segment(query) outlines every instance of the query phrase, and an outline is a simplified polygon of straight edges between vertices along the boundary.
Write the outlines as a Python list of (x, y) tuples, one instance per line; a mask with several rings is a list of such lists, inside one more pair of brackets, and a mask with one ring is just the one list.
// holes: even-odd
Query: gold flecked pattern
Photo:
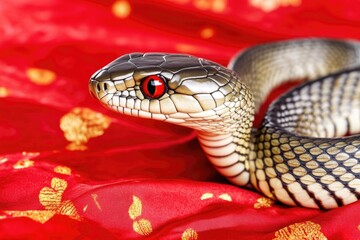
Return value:
[(68, 200), (62, 200), (63, 193), (67, 187), (67, 181), (63, 179), (57, 178), (52, 178), (51, 183), (51, 187), (44, 187), (40, 190), (39, 197), (39, 201), (45, 209), (43, 210), (9, 210), (3, 211), (7, 214), (13, 217), (27, 217), (33, 220), (41, 223), (45, 223), (55, 215), (58, 214), (67, 216), (78, 221), (82, 220), (81, 216), (78, 213), (75, 206), (72, 201)]
[(325, 240), (327, 239), (325, 235), (321, 232), (321, 226), (318, 224), (314, 223), (310, 221), (307, 221), (303, 223), (295, 223), (283, 228), (279, 230), (275, 233), (275, 238), (272, 239), (275, 240), (279, 240), (298, 239), (319, 240)]
[(64, 166), (57, 166), (54, 168), (54, 172), (61, 174), (67, 175), (71, 175), (71, 168)]
[(56, 78), (56, 74), (52, 71), (47, 69), (37, 68), (29, 68), (26, 72), (27, 77), (31, 80), (30, 81), (38, 85), (49, 85), (54, 82)]
[(68, 148), (70, 150), (82, 150), (86, 149), (85, 144), (91, 139), (103, 135), (105, 130), (110, 126), (111, 120), (110, 118), (102, 114), (87, 108), (74, 108), (73, 110), (63, 116), (60, 120), (60, 127), (64, 133), (65, 138), (71, 143)]
[(259, 198), (258, 198), (256, 203), (254, 204), (254, 208), (258, 209), (262, 208), (266, 208), (271, 207), (274, 203), (275, 202), (271, 199), (265, 197), (261, 197)]
[(33, 161), (29, 159), (22, 159), (24, 160), (20, 160), (15, 164), (14, 164), (13, 168), (16, 169), (21, 169), (30, 167), (34, 166), (34, 161)]
[(140, 218), (142, 214), (142, 208), (143, 208), (141, 199), (137, 196), (133, 196), (133, 201), (129, 208), (128, 212), (129, 214), (130, 219), (133, 220), (133, 230), (140, 235), (146, 236), (152, 233), (152, 226), (151, 222), (147, 219), (143, 218)]
[(190, 228), (189, 228), (187, 229), (186, 229), (182, 235), (181, 240), (197, 240), (198, 238), (198, 234), (194, 229)]

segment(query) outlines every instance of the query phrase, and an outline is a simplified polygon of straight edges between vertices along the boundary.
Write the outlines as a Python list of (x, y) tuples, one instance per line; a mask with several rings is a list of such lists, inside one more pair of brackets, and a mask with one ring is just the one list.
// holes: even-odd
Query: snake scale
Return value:
[[(227, 68), (211, 61), (184, 54), (146, 53), (135, 53), (124, 55), (97, 71), (90, 79), (89, 88), (93, 96), (110, 109), (124, 114), (168, 122), (192, 128), (197, 131), (200, 144), (215, 168), (230, 181), (239, 186), (251, 185), (266, 196), (287, 205), (326, 209), (334, 208), (354, 202), (360, 198), (360, 134), (360, 91), (360, 42), (344, 40), (309, 38), (276, 42), (256, 46), (242, 51), (233, 58)], [(261, 126), (256, 129), (253, 128), (254, 115), (272, 89), (286, 81), (307, 80), (284, 95), (271, 104)]]

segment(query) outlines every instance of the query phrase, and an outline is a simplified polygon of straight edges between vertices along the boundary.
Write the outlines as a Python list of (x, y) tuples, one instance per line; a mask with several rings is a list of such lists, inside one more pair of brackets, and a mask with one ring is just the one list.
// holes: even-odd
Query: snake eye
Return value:
[(141, 83), (141, 89), (144, 95), (148, 97), (148, 98), (155, 99), (160, 97), (165, 93), (166, 89), (166, 85), (164, 79), (159, 76), (155, 75), (151, 75), (143, 79)]

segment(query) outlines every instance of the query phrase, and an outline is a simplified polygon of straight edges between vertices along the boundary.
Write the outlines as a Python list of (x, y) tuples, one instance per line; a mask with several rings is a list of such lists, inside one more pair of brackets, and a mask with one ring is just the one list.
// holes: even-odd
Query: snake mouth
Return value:
[(101, 101), (103, 104), (112, 106), (112, 105), (125, 107), (127, 101), (133, 101), (137, 99), (138, 97), (136, 94), (136, 88), (132, 87), (122, 91), (118, 91), (112, 81), (99, 81), (95, 79), (91, 78), (89, 82), (89, 90), (92, 96), (97, 99)]

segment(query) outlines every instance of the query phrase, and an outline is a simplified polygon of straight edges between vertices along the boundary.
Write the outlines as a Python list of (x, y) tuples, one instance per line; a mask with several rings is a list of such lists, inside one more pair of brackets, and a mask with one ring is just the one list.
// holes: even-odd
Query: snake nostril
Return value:
[(104, 83), (103, 90), (106, 91), (108, 90), (109, 86), (109, 84), (108, 83)]
[(96, 86), (97, 91), (101, 91), (101, 88), (99, 83), (97, 83)]

